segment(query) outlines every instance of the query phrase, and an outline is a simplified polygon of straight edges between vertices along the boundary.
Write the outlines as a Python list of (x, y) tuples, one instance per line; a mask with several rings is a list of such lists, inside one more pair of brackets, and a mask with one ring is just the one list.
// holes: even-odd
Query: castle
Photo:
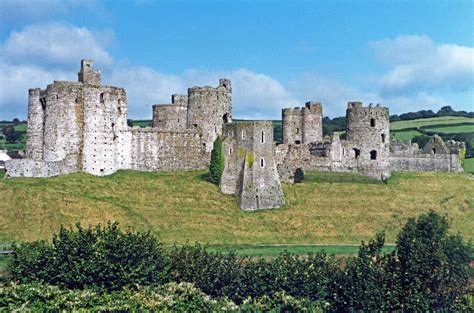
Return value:
[(355, 172), (380, 180), (387, 179), (392, 171), (431, 171), (462, 172), (459, 153), (465, 144), (451, 141), (446, 144), (437, 135), (422, 149), (410, 142), (390, 142), (389, 113), (387, 108), (378, 106), (365, 107), (359, 102), (348, 102), (346, 115), (347, 127), (344, 141), (336, 132), (330, 137), (323, 137), (322, 126), (322, 104), (308, 101), (303, 108), (286, 108), (282, 110), (283, 133), (282, 144), (276, 145), (273, 140), (273, 127), (271, 121), (254, 121), (232, 122), (232, 89), (230, 80), (220, 78), (218, 87), (189, 87), (187, 95), (171, 95), (171, 104), (158, 104), (153, 106), (152, 128), (128, 127), (127, 122), (127, 97), (123, 88), (102, 85), (100, 71), (94, 69), (92, 60), (82, 60), (77, 82), (55, 81), (43, 89), (29, 89), (26, 158), (6, 162), (6, 177), (47, 177), (79, 172), (84, 172), (100, 176), (109, 175), (121, 169), (148, 171), (178, 171), (203, 170), (208, 168), (214, 141), (219, 135), (222, 139), (222, 149), (224, 157), (224, 168), (220, 184), (221, 192), (228, 194), (235, 194), (240, 208), (246, 210), (280, 207), (285, 203), (280, 181), (292, 181), (296, 169), (322, 171)]

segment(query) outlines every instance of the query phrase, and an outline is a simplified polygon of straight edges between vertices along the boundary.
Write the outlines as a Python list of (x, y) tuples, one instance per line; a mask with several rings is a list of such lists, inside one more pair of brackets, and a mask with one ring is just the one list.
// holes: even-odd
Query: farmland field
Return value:
[(407, 128), (418, 127), (428, 126), (432, 125), (451, 124), (466, 123), (470, 123), (474, 125), (474, 118), (463, 117), (449, 116), (441, 117), (421, 119), (412, 120), (404, 121), (397, 121), (390, 123), (390, 130), (398, 130)]

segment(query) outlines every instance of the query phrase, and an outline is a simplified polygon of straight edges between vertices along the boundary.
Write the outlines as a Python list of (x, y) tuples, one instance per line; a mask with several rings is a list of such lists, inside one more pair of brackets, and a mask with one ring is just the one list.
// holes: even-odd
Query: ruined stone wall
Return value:
[(232, 122), (232, 90), (230, 80), (224, 79), (219, 79), (219, 86), (215, 88), (207, 86), (203, 87), (194, 87), (188, 89), (188, 105), (187, 128), (196, 130), (202, 133), (202, 137), (205, 144), (205, 148), (208, 154), (212, 151), (213, 143), (218, 135), (222, 137), (223, 124)]
[(119, 143), (123, 148), (120, 152), (120, 167), (124, 169), (129, 169), (147, 171), (176, 171), (199, 170), (208, 168), (210, 161), (205, 151), (198, 132), (188, 130), (178, 131), (162, 131), (152, 128), (144, 128), (134, 127), (122, 132), (119, 137)]
[(297, 168), (301, 168), (304, 172), (311, 171), (353, 172), (358, 172), (358, 165), (357, 161), (350, 152), (345, 141), (340, 141), (338, 133), (334, 133), (332, 138), (319, 142), (315, 142), (308, 144), (285, 144), (277, 145), (275, 151), (276, 160), (279, 174), (282, 181), (292, 182), (294, 173)]
[(281, 207), (284, 203), (283, 193), (281, 187), (274, 157), (273, 128), (271, 121), (257, 121), (253, 122), (246, 122), (224, 125), (224, 136), (223, 147), (225, 162), (225, 166), (220, 186), (222, 191), (226, 193), (235, 193), (238, 201), (239, 207), (244, 210), (252, 210)]
[(187, 125), (187, 106), (179, 105), (153, 105), (153, 114), (152, 127), (155, 127), (161, 130), (166, 130), (170, 131), (175, 130), (181, 130), (186, 129)]
[(390, 177), (389, 142), (390, 135), (389, 130), (389, 113), (387, 108), (383, 107), (363, 107), (361, 102), (349, 102), (346, 113), (346, 134), (347, 148), (353, 150), (354, 157), (357, 158), (358, 168), (361, 174), (378, 179), (384, 179)]
[(442, 154), (432, 155), (428, 154), (406, 155), (398, 155), (392, 154), (390, 157), (390, 165), (391, 171), (414, 172), (462, 172), (463, 169), (458, 155), (452, 154)]
[(390, 167), (392, 171), (397, 171), (420, 172), (426, 171), (441, 172), (463, 172), (461, 164), (460, 155), (461, 150), (465, 148), (465, 144), (460, 142), (450, 141), (445, 144), (439, 135), (434, 135), (428, 142), (423, 149), (418, 149), (418, 144), (412, 144), (410, 140), (393, 142), (390, 149)]
[(307, 102), (303, 108), (287, 108), (282, 110), (282, 142), (285, 144), (292, 144), (309, 143), (318, 141), (322, 141), (322, 107), (320, 102)]
[(77, 164), (77, 159), (75, 155), (71, 155), (60, 161), (46, 161), (27, 158), (23, 159), (13, 159), (6, 162), (5, 167), (7, 173), (6, 177), (50, 177), (71, 174), (79, 171)]

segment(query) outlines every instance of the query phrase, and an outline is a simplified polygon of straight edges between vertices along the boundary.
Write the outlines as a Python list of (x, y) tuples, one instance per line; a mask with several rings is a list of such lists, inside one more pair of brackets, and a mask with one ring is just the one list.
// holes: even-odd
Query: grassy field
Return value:
[[(245, 256), (256, 257), (261, 256), (272, 257), (276, 256), (285, 251), (299, 255), (306, 255), (310, 253), (315, 253), (324, 251), (327, 253), (342, 256), (356, 255), (359, 250), (359, 245), (272, 245), (259, 246), (253, 245), (244, 245), (240, 246), (215, 247), (211, 246), (208, 248), (212, 251), (228, 251), (229, 248), (236, 250), (237, 254)], [(395, 245), (387, 245), (383, 247), (383, 252), (389, 253), (394, 250)]]
[(474, 125), (474, 118), (463, 117), (449, 116), (441, 117), (421, 119), (402, 121), (390, 122), (390, 130), (399, 130), (407, 128), (427, 126), (434, 125), (448, 124), (465, 123), (470, 123)]
[(283, 184), (287, 204), (284, 209), (243, 212), (238, 209), (234, 197), (221, 194), (216, 186), (202, 179), (203, 172), (171, 173), (148, 173), (128, 171), (121, 171), (113, 175), (101, 178), (85, 174), (77, 174), (47, 179), (18, 178), (0, 181), (0, 241), (47, 239), (63, 224), (69, 226), (79, 222), (86, 225), (118, 220), (125, 229), (153, 231), (164, 244), (192, 242), (197, 241), (221, 246), (282, 244), (359, 244), (361, 240), (370, 240), (377, 231), (386, 230), (387, 242), (394, 242), (396, 234), (409, 217), (414, 217), (431, 209), (447, 215), (455, 232), (459, 232), (467, 239), (474, 239), (474, 178), (467, 174), (424, 173), (420, 174), (395, 173), (388, 184), (370, 184), (362, 182), (340, 182), (317, 179), (319, 174), (308, 175), (308, 182), (294, 185)]
[(444, 127), (426, 128), (426, 130), (427, 130), (435, 132), (444, 133), (469, 133), (474, 132), (474, 124), (470, 125), (466, 125), (452, 126)]
[(470, 173), (474, 173), (474, 158), (469, 158), (464, 160), (464, 164), (463, 167), (466, 172)]

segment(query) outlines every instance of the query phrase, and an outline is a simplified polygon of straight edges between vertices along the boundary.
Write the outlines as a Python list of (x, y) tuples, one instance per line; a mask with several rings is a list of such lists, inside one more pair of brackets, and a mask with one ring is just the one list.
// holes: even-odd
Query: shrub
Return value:
[(207, 294), (214, 296), (225, 296), (232, 297), (237, 289), (238, 277), (242, 267), (243, 259), (237, 256), (236, 252), (232, 250), (225, 254), (221, 252), (209, 252), (206, 247), (197, 243), (193, 246), (187, 245), (180, 247), (175, 246), (170, 255), (170, 271), (172, 280), (178, 282), (188, 282), (193, 284)]
[(294, 183), (299, 183), (303, 182), (305, 177), (304, 174), (303, 170), (301, 168), (297, 168), (295, 171), (294, 176)]
[(219, 136), (218, 136), (214, 142), (212, 151), (211, 152), (211, 157), (210, 166), (209, 168), (211, 181), (216, 184), (219, 184), (224, 168), (224, 155), (222, 149), (222, 142)]
[(162, 248), (150, 233), (125, 233), (119, 230), (117, 223), (109, 224), (105, 227), (97, 226), (93, 228), (84, 229), (78, 223), (75, 230), (61, 227), (59, 233), (54, 236), (51, 244), (42, 241), (18, 246), (14, 246), (12, 258), (9, 269), (12, 279), (23, 283), (37, 281), (73, 288), (96, 287), (114, 290), (127, 285), (161, 283), (168, 281), (168, 259), (165, 255)]
[(166, 312), (202, 312), (235, 311), (238, 307), (233, 303), (225, 299), (213, 299), (189, 283), (169, 283), (162, 286), (149, 287), (137, 286), (134, 290), (126, 288), (119, 291), (103, 292), (91, 289), (77, 290), (68, 290), (55, 286), (36, 283), (31, 284), (11, 284), (7, 286), (0, 286), (0, 310), (13, 311), (35, 311), (39, 312), (62, 311), (125, 312), (147, 311)]

